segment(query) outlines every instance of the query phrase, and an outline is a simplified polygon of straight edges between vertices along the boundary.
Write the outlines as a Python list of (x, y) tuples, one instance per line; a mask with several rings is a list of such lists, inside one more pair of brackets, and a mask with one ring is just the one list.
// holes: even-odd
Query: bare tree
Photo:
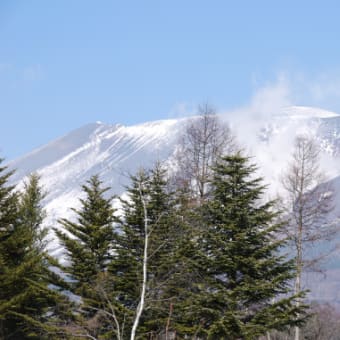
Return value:
[(340, 340), (340, 326), (339, 321), (340, 313), (335, 308), (328, 304), (320, 305), (317, 304), (312, 306), (312, 316), (303, 328), (302, 332), (306, 339), (315, 340)]
[[(301, 329), (301, 334), (303, 337), (303, 339), (316, 340), (340, 340), (340, 328), (339, 319), (340, 315), (338, 310), (332, 306), (328, 304), (312, 304), (311, 309), (311, 315)], [(271, 340), (287, 340), (291, 339), (294, 335), (294, 329), (289, 329), (283, 332), (275, 331), (271, 332), (270, 337)], [(258, 340), (268, 340), (268, 337), (262, 337)]]
[[(323, 184), (325, 179), (319, 167), (319, 149), (316, 144), (315, 140), (305, 136), (296, 137), (294, 150), (292, 159), (286, 172), (282, 178), (282, 182), (287, 194), (287, 205), (289, 217), (286, 230), (288, 236), (292, 243), (295, 253), (296, 263), (295, 294), (301, 293), (301, 284), (302, 272), (305, 270), (315, 270), (320, 262), (330, 252), (311, 256), (311, 249), (323, 241), (330, 240), (338, 230), (337, 224), (328, 221), (328, 215), (333, 208), (332, 201), (332, 193), (331, 188)], [(300, 330), (298, 326), (295, 329), (295, 340), (300, 340)], [(298, 304), (300, 304), (300, 299), (298, 299)]]
[(219, 119), (214, 108), (208, 104), (198, 106), (198, 115), (189, 120), (183, 134), (180, 139), (180, 146), (177, 155), (177, 159), (179, 167), (177, 178), (181, 184), (187, 185), (192, 193), (197, 197), (199, 202), (206, 198), (208, 191), (208, 184), (211, 174), (211, 167), (219, 156), (224, 153), (229, 153), (236, 148), (235, 138), (232, 134), (228, 125)]

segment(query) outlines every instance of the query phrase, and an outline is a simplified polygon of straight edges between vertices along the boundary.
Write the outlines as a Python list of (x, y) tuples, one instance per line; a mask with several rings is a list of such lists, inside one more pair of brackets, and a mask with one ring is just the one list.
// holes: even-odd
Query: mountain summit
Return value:
[[(37, 149), (18, 159), (9, 162), (9, 167), (17, 170), (11, 181), (20, 184), (28, 173), (37, 172), (41, 175), (41, 183), (47, 192), (44, 202), (48, 217), (46, 221), (47, 226), (56, 226), (55, 222), (59, 217), (72, 218), (73, 213), (70, 208), (79, 206), (79, 197), (81, 197), (81, 187), (91, 175), (98, 174), (105, 185), (112, 187), (112, 193), (119, 195), (124, 194), (125, 186), (129, 181), (128, 174), (133, 174), (141, 167), (152, 167), (156, 161), (166, 161), (171, 166), (172, 158), (182, 132), (191, 116), (187, 118), (157, 121), (131, 126), (111, 125), (98, 122), (86, 125)], [(330, 174), (335, 193), (335, 207), (333, 214), (340, 217), (340, 169), (339, 165), (340, 145), (340, 116), (335, 113), (316, 108), (292, 106), (270, 115), (255, 113), (238, 115), (237, 113), (221, 115), (221, 118), (229, 123), (239, 143), (249, 155), (254, 156), (254, 161), (259, 167), (259, 172), (269, 184), (268, 196), (276, 194), (280, 190), (279, 178), (291, 155), (294, 137), (299, 134), (306, 134), (314, 136), (322, 148), (322, 167)], [(62, 250), (51, 232), (50, 237), (49, 249), (52, 255), (59, 256)], [(328, 273), (332, 280), (326, 284), (338, 288), (337, 268)], [(316, 288), (317, 299), (326, 299), (324, 285)]]

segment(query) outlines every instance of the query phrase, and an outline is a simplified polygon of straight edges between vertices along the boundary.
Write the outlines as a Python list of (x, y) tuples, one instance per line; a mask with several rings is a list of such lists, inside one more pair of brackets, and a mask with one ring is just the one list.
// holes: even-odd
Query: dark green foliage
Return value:
[[(140, 298), (142, 287), (144, 240), (145, 242), (145, 220), (143, 204), (143, 200), (147, 201), (149, 198), (149, 190), (150, 176), (141, 170), (136, 176), (131, 176), (131, 185), (127, 189), (127, 199), (121, 199), (123, 214), (120, 224), (120, 234), (117, 238), (117, 251), (116, 256), (112, 262), (109, 269), (114, 278), (114, 292), (112, 292), (112, 300), (121, 307), (118, 317), (121, 323), (125, 322), (125, 333), (123, 338), (128, 338), (131, 331), (133, 321)], [(151, 222), (149, 219), (149, 224), (151, 227)]]
[(106, 302), (106, 298), (101, 294), (102, 288), (110, 278), (107, 278), (106, 272), (108, 264), (112, 260), (116, 235), (114, 229), (114, 223), (117, 219), (114, 215), (115, 211), (112, 206), (113, 197), (106, 198), (105, 194), (110, 188), (102, 188), (102, 183), (97, 176), (92, 176), (86, 185), (82, 186), (86, 198), (80, 199), (81, 207), (79, 210), (73, 209), (77, 216), (76, 222), (61, 218), (60, 223), (67, 233), (55, 228), (56, 234), (66, 251), (66, 255), (69, 262), (68, 266), (61, 267), (64, 272), (67, 273), (72, 280), (68, 284), (68, 290), (82, 298), (81, 314), (84, 318), (83, 323), (96, 320), (98, 327), (94, 327), (93, 334), (97, 336), (100, 333), (106, 332), (107, 323), (99, 321), (98, 316), (99, 310), (105, 310)]
[(166, 324), (171, 329), (170, 319), (176, 318), (179, 311), (179, 287), (181, 280), (183, 269), (179, 255), (183, 245), (181, 238), (185, 232), (184, 230), (185, 226), (179, 213), (179, 207), (175, 199), (175, 194), (169, 190), (169, 185), (166, 179), (166, 173), (159, 163), (150, 171), (149, 192), (147, 202), (148, 219), (150, 224), (150, 233), (149, 244), (147, 298), (148, 300), (147, 308), (144, 314), (142, 328), (144, 327), (146, 332), (150, 334), (158, 335), (165, 332)]
[(144, 221), (144, 215), (142, 198), (147, 195), (147, 188), (149, 180), (149, 176), (144, 171), (140, 171), (136, 176), (131, 176), (131, 185), (127, 189), (128, 199), (121, 199), (123, 215), (120, 225), (121, 234), (117, 237), (117, 255), (110, 267), (110, 271), (114, 274), (116, 283), (115, 286), (116, 293), (120, 302), (129, 309), (133, 311), (136, 309), (139, 299), (141, 289), (142, 275), (142, 267), (144, 243), (145, 232)]
[[(7, 339), (43, 339), (48, 332), (53, 330), (54, 326), (49, 326), (51, 321), (57, 319), (58, 302), (60, 301), (60, 296), (49, 288), (50, 279), (48, 267), (47, 256), (44, 250), (44, 244), (43, 240), (45, 233), (40, 227), (44, 216), (41, 206), (43, 194), (39, 185), (39, 178), (35, 175), (31, 175), (22, 194), (15, 193), (12, 187), (5, 187), (10, 173), (0, 176), (0, 260), (1, 264), (0, 275), (0, 337)], [(4, 172), (5, 168), (1, 168), (0, 172)]]
[[(10, 173), (5, 173), (5, 168), (0, 168), (0, 339), (20, 339), (71, 338), (85, 333), (99, 339), (108, 339), (129, 337), (142, 290), (143, 258), (146, 220), (148, 225), (147, 234), (149, 243), (147, 269), (146, 302), (137, 332), (139, 339), (154, 339), (176, 334), (176, 338), (225, 339), (254, 339), (272, 330), (280, 330), (302, 323), (305, 306), (296, 307), (296, 296), (291, 296), (289, 282), (294, 276), (294, 262), (287, 260), (282, 251), (285, 241), (276, 237), (283, 225), (276, 223), (278, 215), (274, 207), (274, 202), (262, 203), (265, 188), (254, 175), (256, 168), (248, 163), (248, 159), (239, 154), (222, 158), (213, 169), (213, 179), (210, 184), (211, 194), (201, 206), (194, 205), (184, 190), (172, 191), (166, 178), (166, 171), (158, 164), (150, 171), (140, 171), (136, 176), (132, 176), (126, 199), (121, 199), (122, 217), (118, 219), (112, 206), (112, 197), (105, 198), (108, 188), (103, 188), (98, 176), (93, 176), (83, 187), (84, 195), (79, 209), (75, 209), (76, 221), (61, 219), (60, 223), (64, 230), (54, 229), (66, 252), (69, 265), (60, 267), (72, 280), (63, 281), (47, 269), (50, 264), (59, 265), (45, 254), (45, 231), (40, 227), (45, 215), (40, 205), (43, 196), (37, 176), (31, 176), (23, 194), (16, 193), (12, 187), (6, 186)], [(82, 299), (73, 309), (73, 314), (66, 315), (68, 303), (55, 291), (49, 289), (49, 283), (65, 287)]]
[(178, 213), (179, 207), (174, 194), (170, 191), (165, 172), (158, 163), (149, 173), (141, 171), (135, 176), (131, 176), (132, 184), (127, 190), (129, 199), (122, 200), (123, 214), (121, 225), (122, 232), (118, 240), (117, 256), (112, 263), (111, 271), (115, 277), (115, 286), (118, 299), (125, 308), (128, 331), (140, 298), (141, 291), (143, 254), (145, 238), (145, 219), (143, 205), (144, 200), (147, 213), (149, 245), (148, 255), (146, 301), (146, 307), (142, 315), (141, 323), (138, 329), (138, 335), (147, 334), (151, 337), (164, 333), (168, 323), (169, 313), (174, 314), (172, 310), (178, 311), (177, 306), (180, 291), (176, 287), (180, 285), (180, 279), (179, 272), (184, 268), (178, 257), (181, 249), (180, 243), (184, 234), (182, 218)]
[(261, 178), (254, 178), (255, 167), (248, 164), (248, 160), (239, 153), (233, 156), (223, 157), (214, 168), (214, 176), (212, 182), (212, 195), (210, 199), (202, 208), (202, 218), (206, 229), (200, 241), (203, 255), (197, 262), (202, 271), (203, 280), (193, 308), (197, 311), (197, 318), (201, 321), (200, 330), (201, 336), (216, 339), (228, 338), (233, 339), (252, 339), (263, 334), (269, 329), (280, 329), (293, 324), (304, 307), (296, 308), (294, 304), (296, 297), (287, 296), (290, 290), (289, 283), (294, 276), (294, 269), (293, 262), (280, 255), (279, 250), (286, 242), (275, 238), (282, 225), (274, 223), (278, 213), (273, 209), (274, 201), (262, 205), (261, 201), (265, 188), (261, 183)]
[(86, 195), (86, 199), (80, 199), (81, 205), (80, 210), (73, 209), (77, 216), (76, 223), (66, 219), (61, 219), (60, 223), (69, 234), (62, 232), (58, 229), (54, 230), (67, 251), (67, 255), (72, 264), (64, 269), (77, 281), (76, 285), (79, 289), (83, 284), (91, 282), (95, 280), (98, 273), (103, 272), (106, 268), (109, 261), (112, 257), (112, 249), (115, 232), (114, 234), (113, 224), (115, 220), (112, 204), (112, 197), (106, 199), (103, 194), (110, 188), (101, 188), (101, 182), (97, 176), (92, 176), (87, 185), (82, 185), (83, 190)]

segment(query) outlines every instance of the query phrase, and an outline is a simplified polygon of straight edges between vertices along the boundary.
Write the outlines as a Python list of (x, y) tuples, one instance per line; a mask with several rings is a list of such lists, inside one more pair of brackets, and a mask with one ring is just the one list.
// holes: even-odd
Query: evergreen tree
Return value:
[(113, 261), (111, 269), (115, 277), (115, 287), (120, 301), (125, 308), (125, 319), (129, 320), (126, 327), (127, 336), (137, 307), (142, 289), (143, 254), (145, 238), (145, 214), (143, 200), (147, 214), (149, 244), (147, 257), (146, 307), (143, 313), (138, 332), (139, 336), (154, 337), (166, 332), (169, 327), (169, 316), (172, 312), (175, 303), (177, 308), (178, 291), (176, 288), (180, 263), (176, 261), (176, 254), (179, 254), (179, 246), (183, 232), (182, 227), (182, 220), (178, 214), (174, 193), (170, 191), (165, 171), (159, 163), (150, 172), (141, 171), (135, 176), (131, 177), (131, 186), (127, 189), (128, 199), (122, 200), (123, 214), (121, 224), (122, 233), (118, 240), (117, 257)]
[(82, 188), (86, 196), (84, 199), (80, 199), (81, 205), (81, 209), (71, 209), (77, 214), (77, 220), (74, 222), (67, 219), (61, 219), (59, 222), (67, 233), (55, 228), (55, 232), (66, 251), (66, 256), (70, 263), (62, 269), (70, 276), (73, 281), (70, 285), (71, 290), (85, 299), (90, 298), (99, 274), (105, 272), (108, 264), (112, 258), (114, 241), (115, 237), (114, 224), (116, 219), (114, 215), (115, 210), (112, 205), (113, 197), (106, 198), (105, 194), (110, 188), (102, 188), (102, 183), (97, 176), (92, 176)]
[(150, 172), (148, 203), (147, 207), (150, 230), (148, 272), (147, 298), (149, 299), (148, 307), (144, 315), (142, 328), (143, 326), (146, 333), (155, 335), (155, 336), (171, 331), (176, 324), (171, 325), (170, 322), (177, 317), (179, 310), (179, 292), (178, 287), (182, 270), (179, 254), (181, 249), (183, 232), (185, 227), (181, 218), (178, 213), (179, 208), (175, 198), (175, 193), (170, 191), (165, 169), (159, 164), (157, 164)]
[[(18, 214), (18, 197), (14, 192), (13, 187), (7, 184), (9, 179), (13, 172), (6, 172), (6, 167), (1, 166), (0, 169), (0, 338), (4, 338), (9, 334), (15, 332), (15, 323), (11, 322), (13, 325), (9, 325), (9, 318), (8, 309), (14, 302), (12, 299), (11, 285), (13, 282), (7, 278), (8, 273), (12, 273), (14, 265), (11, 267), (9, 262), (12, 261), (11, 254), (7, 253), (9, 246), (6, 244), (12, 240), (11, 236), (17, 226), (19, 217)], [(4, 160), (0, 160), (1, 163)]]
[(117, 304), (122, 307), (118, 316), (120, 324), (125, 323), (123, 338), (129, 338), (134, 318), (138, 305), (142, 288), (143, 272), (143, 256), (145, 236), (145, 220), (143, 204), (143, 199), (146, 199), (148, 194), (149, 177), (144, 170), (140, 170), (136, 176), (131, 176), (131, 183), (127, 190), (127, 199), (121, 199), (122, 211), (122, 216), (119, 225), (120, 233), (117, 237), (117, 248), (116, 255), (110, 265), (109, 269), (114, 278), (114, 290), (111, 294), (111, 301), (117, 300)]
[(168, 318), (167, 323), (169, 330), (175, 334), (177, 339), (197, 338), (200, 323), (199, 316), (193, 306), (197, 305), (198, 301), (197, 299), (202, 292), (202, 280), (204, 280), (202, 266), (204, 263), (204, 255), (200, 246), (200, 242), (203, 238), (203, 231), (201, 211), (201, 207), (192, 201), (192, 197), (184, 187), (184, 192), (179, 188), (177, 188), (176, 195), (177, 201), (175, 215), (180, 221), (180, 227), (177, 231), (177, 237), (176, 248), (172, 259), (175, 269), (168, 285), (168, 292), (172, 294), (172, 310), (168, 309)]
[(78, 291), (84, 284), (94, 281), (98, 273), (105, 271), (108, 263), (112, 257), (113, 244), (115, 237), (114, 226), (115, 218), (114, 214), (115, 210), (112, 206), (112, 201), (113, 197), (105, 198), (104, 195), (110, 188), (101, 188), (102, 183), (97, 176), (93, 176), (82, 188), (86, 195), (86, 199), (80, 199), (81, 205), (81, 209), (71, 209), (77, 214), (77, 221), (73, 222), (67, 219), (62, 219), (59, 221), (61, 225), (69, 234), (56, 229), (54, 229), (59, 239), (66, 249), (68, 258), (71, 265), (65, 268), (66, 272), (70, 274), (72, 278), (76, 280), (76, 286)]
[[(0, 260), (1, 264), (0, 275), (0, 336), (5, 339), (44, 339), (50, 331), (55, 331), (55, 327), (50, 326), (52, 320), (57, 320), (58, 304), (61, 298), (58, 293), (49, 289), (50, 279), (47, 259), (48, 257), (44, 250), (44, 239), (45, 232), (40, 228), (44, 216), (41, 206), (43, 194), (39, 184), (39, 178), (35, 175), (30, 176), (23, 193), (19, 194), (13, 191), (13, 187), (6, 186), (10, 173), (0, 176)], [(0, 172), (4, 172), (5, 168), (1, 168)]]
[(254, 178), (256, 167), (248, 164), (248, 159), (238, 154), (221, 158), (213, 169), (214, 175), (212, 182), (212, 195), (210, 199), (203, 207), (202, 214), (206, 229), (201, 240), (201, 248), (204, 255), (198, 262), (202, 271), (203, 280), (193, 308), (197, 311), (201, 336), (211, 339), (254, 339), (272, 329), (280, 329), (301, 322), (297, 315), (303, 315), (304, 306), (295, 307), (296, 296), (290, 295), (290, 282), (294, 275), (294, 267), (293, 262), (288, 260), (279, 252), (286, 242), (277, 238), (277, 233), (283, 225), (274, 222), (278, 214), (273, 207), (274, 201), (262, 205), (261, 201), (265, 188), (261, 183), (262, 178)]
[(66, 256), (69, 261), (69, 265), (65, 266), (61, 266), (62, 270), (69, 275), (71, 279), (68, 285), (69, 290), (76, 295), (80, 296), (82, 300), (81, 311), (85, 321), (90, 320), (97, 325), (92, 331), (96, 337), (99, 333), (104, 333), (111, 327), (109, 323), (101, 318), (101, 312), (105, 310), (106, 306), (105, 298), (101, 294), (102, 287), (111, 279), (106, 276), (107, 267), (112, 259), (115, 241), (115, 237), (114, 222), (116, 221), (115, 210), (112, 205), (113, 197), (106, 198), (105, 194), (110, 188), (103, 188), (102, 183), (97, 176), (92, 176), (87, 182), (87, 184), (82, 186), (85, 195), (85, 199), (80, 199), (81, 205), (81, 209), (73, 209), (77, 216), (76, 222), (66, 219), (60, 219), (60, 223), (67, 233), (58, 229), (54, 229), (56, 234), (66, 251)]

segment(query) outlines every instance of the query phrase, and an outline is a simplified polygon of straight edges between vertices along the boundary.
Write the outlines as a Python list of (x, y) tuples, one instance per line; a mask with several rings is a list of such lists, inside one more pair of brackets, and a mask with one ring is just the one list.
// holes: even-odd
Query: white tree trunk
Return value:
[(148, 251), (148, 220), (146, 204), (142, 191), (141, 184), (140, 185), (139, 190), (144, 212), (144, 227), (145, 231), (144, 242), (143, 267), (143, 278), (141, 295), (139, 304), (138, 305), (136, 315), (131, 332), (131, 335), (130, 340), (134, 340), (135, 338), (136, 331), (139, 324), (140, 318), (144, 308), (145, 302), (145, 298), (147, 279), (147, 273)]
[[(295, 294), (299, 294), (301, 291), (301, 280), (303, 263), (302, 256), (302, 246), (303, 226), (302, 211), (300, 211), (298, 230), (297, 238), (296, 243), (297, 252), (296, 265), (296, 271), (295, 290)], [(297, 325), (295, 328), (295, 335), (294, 340), (299, 340), (300, 338), (300, 329)], [(300, 305), (300, 298), (298, 297), (296, 302), (296, 306), (299, 307)]]

